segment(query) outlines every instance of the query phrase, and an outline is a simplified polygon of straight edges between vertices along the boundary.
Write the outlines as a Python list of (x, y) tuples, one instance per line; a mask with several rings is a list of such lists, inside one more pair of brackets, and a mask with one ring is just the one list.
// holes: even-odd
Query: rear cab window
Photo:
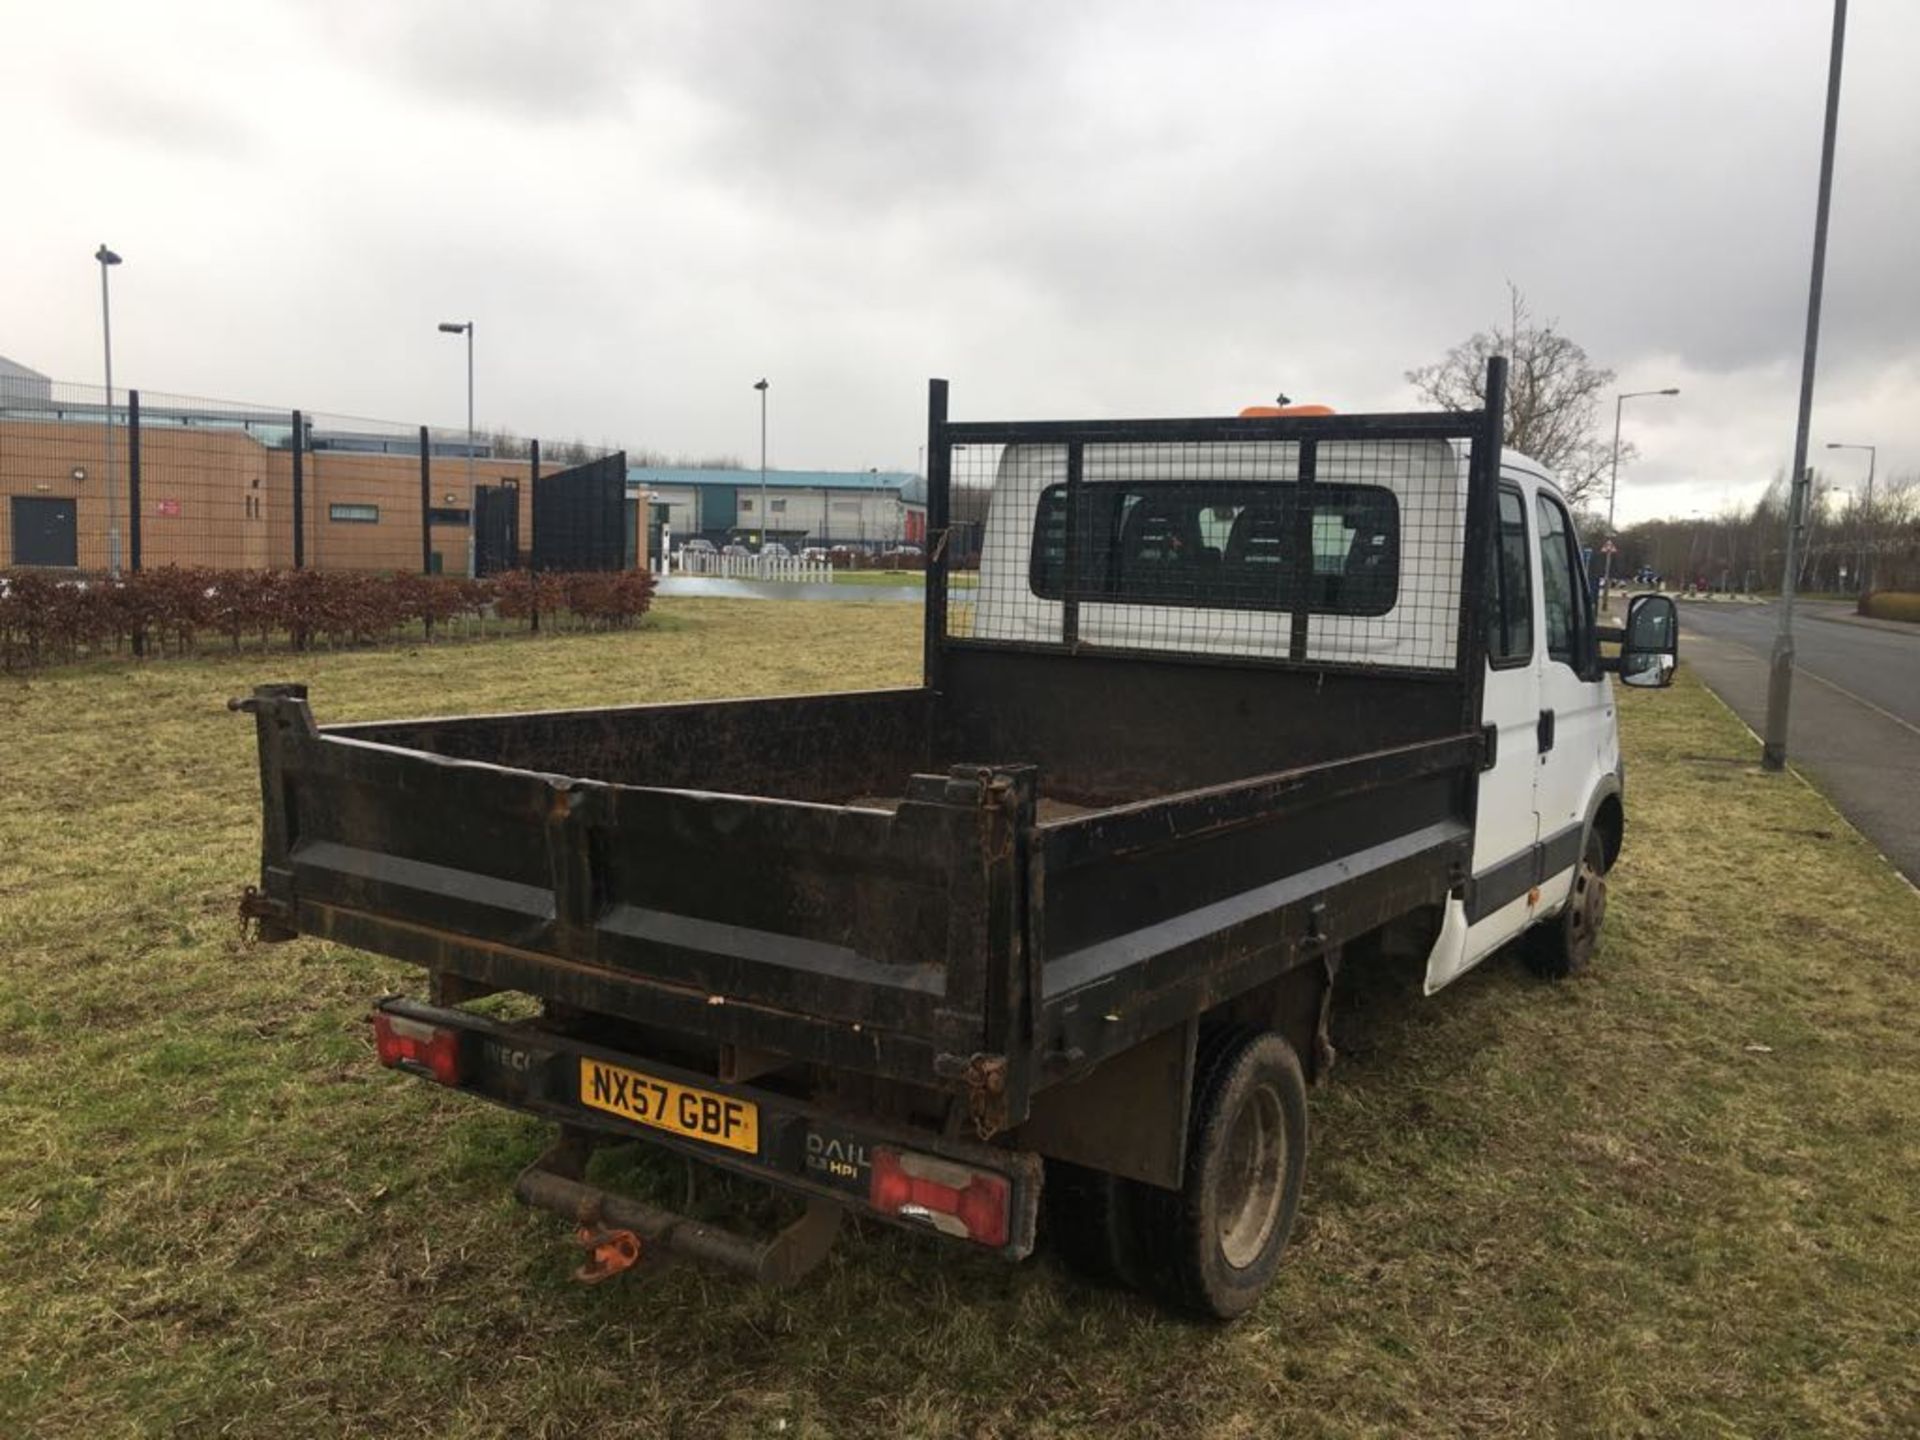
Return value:
[(1066, 485), (1049, 486), (1040, 497), (1029, 570), (1031, 589), (1043, 599), (1065, 599), (1067, 526), (1074, 524), (1078, 579), (1071, 598), (1085, 601), (1283, 611), (1296, 608), (1304, 592), (1305, 610), (1326, 615), (1381, 616), (1394, 608), (1399, 591), (1400, 515), (1396, 494), (1385, 487), (1328, 483), (1303, 488), (1293, 483), (1141, 482), (1128, 484), (1088, 483), (1080, 488), (1078, 517), (1069, 517)]

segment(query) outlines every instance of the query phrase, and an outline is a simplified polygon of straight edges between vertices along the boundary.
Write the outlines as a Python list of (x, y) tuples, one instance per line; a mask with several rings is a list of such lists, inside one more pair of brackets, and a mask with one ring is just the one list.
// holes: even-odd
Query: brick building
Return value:
[[(148, 568), (174, 564), (235, 568), (290, 567), (294, 560), (294, 449), (292, 413), (181, 403), (157, 404), (143, 397), (139, 421), (139, 562)], [(124, 399), (112, 411), (110, 460), (108, 411), (98, 392), (63, 386), (10, 361), (0, 369), (0, 566), (35, 565), (107, 570), (117, 534), (121, 563), (132, 564), (134, 520), (130, 492), (132, 432)], [(450, 574), (465, 573), (469, 525), (468, 465), (464, 438), (428, 437), (424, 505), (419, 431), (333, 428), (308, 422), (300, 455), (304, 562), (313, 568), (418, 571), (423, 564), (422, 525), (429, 524), (434, 567)], [(494, 456), (485, 441), (476, 443), (472, 469), (476, 485), (517, 485), (521, 537), (531, 535), (531, 460)], [(565, 468), (543, 461), (542, 475)]]

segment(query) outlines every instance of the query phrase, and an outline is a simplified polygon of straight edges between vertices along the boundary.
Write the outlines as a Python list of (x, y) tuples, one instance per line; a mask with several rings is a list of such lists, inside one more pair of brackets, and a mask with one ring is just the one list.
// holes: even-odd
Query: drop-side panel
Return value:
[(1337, 947), (1414, 908), (1439, 902), (1464, 876), (1471, 836), (1467, 790), (1483, 742), (1463, 734), (1039, 826), (1031, 929), (1040, 954), (1041, 1056), (1056, 1070), (1075, 1071)]
[(263, 870), (268, 897), (310, 930), (497, 984), (475, 970), (477, 956), (511, 952), (517, 975), (544, 959), (612, 988), (628, 981), (698, 997), (716, 1017), (695, 1034), (730, 1034), (716, 1012), (737, 1004), (867, 1031), (876, 1055), (886, 1049), (877, 1032), (894, 1029), (969, 1051), (979, 1046), (984, 1013), (977, 919), (987, 865), (977, 804), (943, 776), (921, 777), (893, 809), (844, 807), (735, 795), (602, 784), (412, 751), (312, 730), (303, 700), (269, 700), (270, 761), (263, 769), (269, 812)]

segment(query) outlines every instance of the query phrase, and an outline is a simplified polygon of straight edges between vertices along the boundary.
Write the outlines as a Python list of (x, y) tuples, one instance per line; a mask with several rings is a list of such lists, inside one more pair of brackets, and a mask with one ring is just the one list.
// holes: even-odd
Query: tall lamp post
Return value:
[(1602, 594), (1603, 608), (1612, 612), (1611, 577), (1615, 540), (1615, 505), (1617, 493), (1617, 478), (1621, 431), (1622, 408), (1626, 399), (1653, 396), (1677, 396), (1680, 392), (1676, 386), (1662, 389), (1620, 393), (1616, 397), (1616, 421), (1613, 439), (1610, 471), (1607, 548), (1605, 555)]
[(1868, 587), (1871, 552), (1873, 487), (1877, 457), (1877, 445), (1843, 442), (1828, 442), (1825, 448), (1832, 450), (1865, 450), (1869, 455), (1869, 468), (1866, 478), (1862, 522), (1862, 549), (1858, 580), (1861, 592), (1865, 593)]
[(759, 393), (761, 416), (759, 530), (759, 551), (764, 554), (767, 538), (767, 527), (769, 515), (767, 507), (767, 393), (769, 389), (769, 381), (763, 377), (756, 382), (753, 388)]
[(122, 264), (122, 258), (102, 242), (94, 257), (101, 267), (103, 339), (105, 370), (105, 480), (109, 519), (108, 540), (108, 566), (110, 575), (117, 579), (121, 571), (121, 547), (118, 494), (114, 478), (114, 424), (112, 363), (108, 274), (110, 268)]
[(1786, 548), (1776, 636), (1771, 655), (1762, 756), (1762, 769), (1779, 772), (1786, 764), (1794, 660), (1793, 611), (1799, 529), (1803, 521), (1808, 478), (1807, 455), (1824, 282), (1825, 258), (1845, 40), (1846, 0), (1834, 0), (1833, 18), (1820, 168), (1818, 182), (1802, 371), (1787, 518)]
[(474, 467), (475, 434), (474, 429), (474, 364), (473, 355), (474, 321), (442, 322), (437, 326), (440, 333), (465, 334), (467, 363), (467, 429), (466, 462), (468, 493), (468, 538), (466, 571), (469, 579), (475, 578), (477, 528), (477, 516), (475, 512), (476, 490)]

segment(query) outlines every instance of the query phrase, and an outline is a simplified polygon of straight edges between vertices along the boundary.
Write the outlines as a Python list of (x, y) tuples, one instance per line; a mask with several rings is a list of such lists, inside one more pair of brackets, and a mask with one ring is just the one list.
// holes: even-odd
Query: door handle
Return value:
[(1544, 754), (1552, 750), (1555, 740), (1555, 712), (1549, 708), (1539, 711), (1537, 726), (1538, 747), (1539, 753)]

